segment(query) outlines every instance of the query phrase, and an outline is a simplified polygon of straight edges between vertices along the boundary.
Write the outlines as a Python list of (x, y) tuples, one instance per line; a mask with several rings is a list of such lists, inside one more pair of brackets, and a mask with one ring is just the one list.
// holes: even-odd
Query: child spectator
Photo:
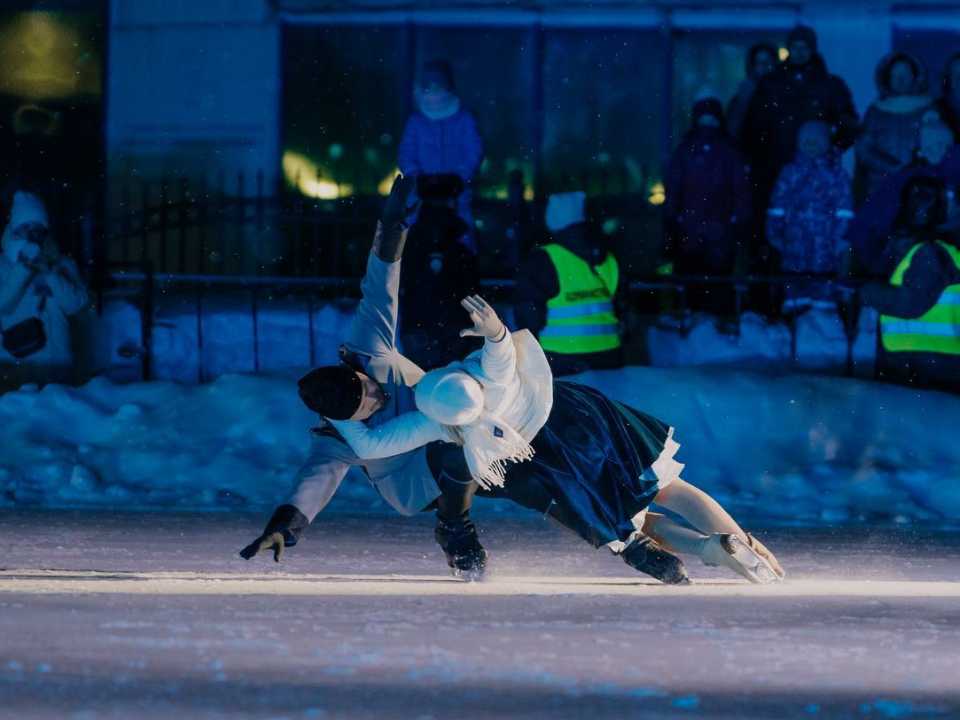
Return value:
[[(830, 128), (821, 121), (810, 121), (801, 126), (797, 143), (799, 148), (796, 160), (783, 169), (775, 184), (767, 214), (767, 235), (769, 242), (782, 254), (782, 269), (787, 273), (809, 274), (836, 274), (841, 268), (841, 254), (848, 246), (843, 239), (846, 226), (853, 216), (850, 178), (841, 166), (839, 153), (832, 148)], [(786, 283), (784, 312), (793, 312), (812, 307), (834, 307), (831, 288), (824, 281), (797, 279)]]

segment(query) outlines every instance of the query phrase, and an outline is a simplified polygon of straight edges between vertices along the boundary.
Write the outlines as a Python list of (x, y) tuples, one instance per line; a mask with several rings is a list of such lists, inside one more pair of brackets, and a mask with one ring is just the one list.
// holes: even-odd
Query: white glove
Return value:
[(461, 304), (469, 314), (474, 327), (465, 329), (460, 332), (460, 337), (471, 336), (476, 336), (488, 338), (492, 340), (501, 340), (506, 331), (505, 327), (495, 311), (485, 300), (478, 295), (473, 295), (464, 299)]

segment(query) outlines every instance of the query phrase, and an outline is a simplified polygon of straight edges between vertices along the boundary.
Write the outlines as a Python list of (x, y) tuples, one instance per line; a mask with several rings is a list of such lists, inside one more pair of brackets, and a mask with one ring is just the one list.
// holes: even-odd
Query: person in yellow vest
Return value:
[(938, 177), (918, 177), (907, 183), (903, 191), (896, 224), (902, 233), (897, 249), (902, 258), (887, 282), (875, 282), (865, 285), (860, 292), (862, 302), (880, 311), (880, 350), (878, 358), (878, 375), (884, 379), (916, 386), (960, 392), (960, 250), (957, 236), (945, 230), (948, 206), (946, 186)]
[(582, 191), (550, 195), (544, 219), (552, 241), (534, 249), (520, 267), (514, 299), (516, 327), (529, 329), (538, 339), (547, 356), (555, 376), (574, 374), (593, 369), (612, 369), (624, 365), (623, 330), (619, 318), (626, 306), (627, 284), (625, 274), (613, 253), (604, 246), (585, 219), (585, 195)]

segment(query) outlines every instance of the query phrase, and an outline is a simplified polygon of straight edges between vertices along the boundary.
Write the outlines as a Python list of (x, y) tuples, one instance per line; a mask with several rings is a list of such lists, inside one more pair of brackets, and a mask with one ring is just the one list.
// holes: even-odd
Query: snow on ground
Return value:
[[(735, 370), (632, 368), (584, 374), (578, 379), (675, 425), (686, 479), (698, 484), (739, 514), (777, 522), (895, 519), (960, 522), (960, 446), (952, 431), (960, 414), (960, 397), (932, 392), (921, 392), (865, 381), (801, 375), (771, 376)], [(309, 443), (308, 429), (317, 423), (296, 397), (295, 380), (302, 371), (280, 371), (264, 375), (227, 374), (206, 385), (182, 385), (167, 381), (119, 385), (101, 377), (78, 389), (61, 386), (27, 387), (0, 397), (0, 505), (208, 508), (267, 507), (281, 501)], [(385, 507), (361, 474), (355, 472), (344, 481), (331, 509), (365, 510)]]

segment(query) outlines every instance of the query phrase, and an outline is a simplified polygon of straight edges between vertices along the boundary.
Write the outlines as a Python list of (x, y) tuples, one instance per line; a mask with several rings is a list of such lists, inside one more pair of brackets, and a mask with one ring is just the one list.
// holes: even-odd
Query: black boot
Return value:
[(487, 553), (480, 543), (474, 525), (469, 519), (450, 524), (438, 519), (435, 529), (435, 539), (445, 553), (448, 565), (452, 569), (454, 576), (475, 580), (481, 579), (486, 569)]
[(642, 535), (629, 543), (621, 554), (624, 561), (630, 566), (666, 584), (683, 585), (691, 584), (684, 565), (681, 559), (665, 550), (655, 541), (648, 536)]

